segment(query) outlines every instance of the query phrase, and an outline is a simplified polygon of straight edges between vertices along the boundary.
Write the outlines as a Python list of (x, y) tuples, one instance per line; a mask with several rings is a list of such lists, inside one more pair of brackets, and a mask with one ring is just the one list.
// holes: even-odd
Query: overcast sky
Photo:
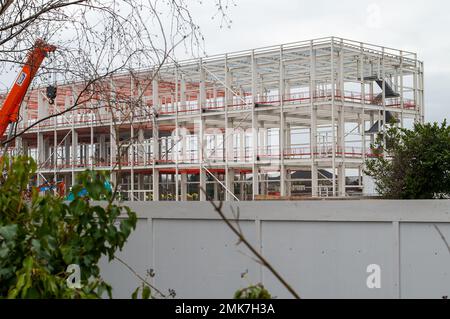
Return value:
[(426, 121), (440, 121), (445, 118), (450, 119), (450, 2), (442, 0), (416, 1), (407, 0), (383, 1), (345, 0), (335, 1), (325, 0), (302, 1), (298, 0), (235, 0), (235, 5), (228, 11), (232, 22), (231, 28), (220, 29), (216, 21), (211, 19), (211, 8), (195, 9), (195, 17), (200, 19), (201, 28), (206, 37), (207, 54), (222, 53), (252, 48), (329, 36), (336, 36), (410, 51), (418, 53), (419, 59), (425, 62)]
[[(206, 50), (209, 55), (298, 41), (321, 37), (336, 36), (358, 41), (362, 41), (418, 53), (419, 59), (425, 62), (425, 95), (426, 99), (425, 112), (427, 121), (441, 121), (445, 118), (450, 119), (450, 2), (442, 0), (419, 1), (415, 0), (381, 0), (377, 1), (355, 0), (311, 0), (307, 1), (293, 0), (234, 0), (235, 6), (231, 5), (227, 12), (232, 22), (230, 28), (220, 28), (217, 19), (211, 20), (214, 11), (213, 0), (204, 0), (202, 5), (193, 0), (187, 0), (192, 11), (194, 20), (198, 22), (205, 37)], [(16, 76), (3, 73), (0, 77), (0, 89), (6, 89)]]

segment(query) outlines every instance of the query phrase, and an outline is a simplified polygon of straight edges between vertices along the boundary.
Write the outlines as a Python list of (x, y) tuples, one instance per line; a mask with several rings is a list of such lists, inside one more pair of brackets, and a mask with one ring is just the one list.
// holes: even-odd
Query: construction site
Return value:
[(111, 77), (103, 84), (108, 88), (110, 100), (92, 98), (69, 112), (54, 117), (48, 116), (60, 113), (74, 105), (83, 83), (58, 83), (54, 101), (48, 99), (48, 86), (44, 85), (30, 90), (22, 102), (17, 131), (33, 126), (9, 144), (11, 154), (28, 154), (37, 161), (38, 169), (34, 186), (59, 183), (62, 193), (69, 193), (78, 173), (88, 169), (110, 171), (111, 184), (118, 185), (121, 199), (130, 201), (245, 200), (284, 198), (337, 198), (374, 195), (373, 186), (364, 175), (364, 166), (367, 159), (376, 156), (371, 147), (377, 137), (382, 135), (389, 121), (401, 127), (409, 127), (415, 122), (424, 122), (424, 68), (416, 53), (334, 37), (329, 37), (207, 57)]

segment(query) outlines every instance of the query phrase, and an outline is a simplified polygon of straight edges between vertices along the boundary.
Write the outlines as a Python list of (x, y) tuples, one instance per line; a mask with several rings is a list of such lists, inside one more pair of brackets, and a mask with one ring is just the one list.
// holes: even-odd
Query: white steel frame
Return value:
[[(388, 112), (397, 117), (400, 127), (424, 121), (424, 66), (415, 53), (334, 37), (324, 38), (220, 55), (163, 66), (155, 76), (150, 87), (143, 88), (130, 75), (124, 74), (110, 79), (112, 90), (128, 90), (131, 99), (144, 90), (143, 104), (129, 115), (118, 114), (121, 124), (119, 130), (114, 126), (109, 109), (103, 108), (92, 111), (76, 111), (44, 121), (17, 139), (15, 152), (27, 152), (37, 159), (39, 166), (36, 183), (42, 183), (44, 179), (66, 180), (66, 185), (72, 185), (77, 173), (87, 168), (109, 170), (113, 182), (120, 184), (124, 198), (131, 200), (179, 200), (200, 199), (249, 200), (272, 194), (276, 196), (341, 197), (364, 193), (363, 169), (365, 160), (371, 155), (370, 146), (376, 135), (365, 133)], [(76, 84), (61, 84), (58, 91), (72, 92), (58, 98), (55, 106), (50, 106), (37, 88), (37, 114), (24, 102), (20, 129), (56, 110), (69, 106), (76, 92)], [(127, 155), (120, 159), (122, 180), (117, 181), (117, 140), (123, 135), (130, 139)], [(397, 93), (399, 97), (386, 97), (388, 86)], [(355, 185), (349, 185), (348, 176), (359, 175)], [(152, 74), (153, 70), (141, 70), (141, 76)], [(208, 189), (208, 196), (199, 190)], [(387, 127), (380, 125), (380, 133)]]

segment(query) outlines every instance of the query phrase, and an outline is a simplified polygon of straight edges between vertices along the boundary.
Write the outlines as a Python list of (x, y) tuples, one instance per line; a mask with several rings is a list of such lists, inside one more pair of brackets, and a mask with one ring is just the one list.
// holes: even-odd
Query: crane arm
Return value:
[(19, 112), (20, 106), (31, 83), (47, 54), (56, 50), (56, 47), (48, 44), (41, 39), (38, 39), (35, 43), (32, 51), (28, 55), (26, 61), (13, 86), (9, 92), (0, 110), (0, 137), (3, 136), (9, 124), (17, 122), (19, 117)]

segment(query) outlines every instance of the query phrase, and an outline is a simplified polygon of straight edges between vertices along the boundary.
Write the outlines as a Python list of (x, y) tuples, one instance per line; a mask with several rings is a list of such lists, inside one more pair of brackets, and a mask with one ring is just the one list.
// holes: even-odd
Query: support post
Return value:
[(310, 131), (310, 142), (311, 164), (311, 193), (312, 197), (318, 197), (318, 185), (317, 156), (318, 152), (317, 141), (317, 106), (315, 105), (316, 87), (316, 51), (314, 48), (314, 43), (312, 40), (310, 43), (310, 86), (309, 90), (310, 100), (311, 124)]
[(330, 60), (331, 66), (331, 87), (332, 93), (331, 91), (332, 96), (331, 107), (331, 117), (332, 139), (332, 175), (333, 173), (332, 180), (332, 196), (336, 198), (336, 141), (337, 143), (336, 136), (335, 113), (335, 98), (336, 88), (335, 65), (335, 56), (334, 39), (332, 36), (331, 45), (331, 56)]
[(187, 199), (187, 182), (188, 182), (187, 178), (187, 174), (185, 173), (181, 173), (181, 186), (180, 184), (181, 192), (181, 201), (186, 201)]
[(286, 185), (286, 172), (285, 161), (284, 157), (286, 144), (285, 146), (286, 122), (286, 117), (284, 113), (284, 101), (286, 85), (285, 80), (285, 69), (283, 61), (283, 47), (281, 44), (280, 48), (279, 63), (279, 84), (280, 116), (279, 146), (280, 170), (280, 196), (287, 196)]
[(197, 120), (197, 129), (196, 129), (198, 140), (198, 144), (197, 142), (198, 148), (199, 170), (199, 178), (200, 188), (204, 190), (204, 191), (199, 190), (200, 194), (200, 201), (206, 201), (207, 199), (205, 192), (206, 192), (206, 179), (207, 181), (206, 171), (203, 167), (206, 159), (205, 158), (204, 150), (205, 146), (205, 119), (200, 115), (200, 119)]
[(158, 201), (160, 200), (159, 175), (159, 169), (155, 168), (153, 168), (152, 176), (153, 194), (153, 201)]
[(252, 109), (252, 139), (253, 145), (252, 168), (253, 176), (252, 180), (253, 188), (253, 200), (255, 200), (257, 195), (259, 195), (259, 172), (258, 159), (259, 161), (258, 154), (259, 149), (258, 136), (258, 118), (256, 108), (256, 88), (257, 68), (256, 59), (252, 50), (251, 59), (252, 86), (252, 98), (253, 102)]

